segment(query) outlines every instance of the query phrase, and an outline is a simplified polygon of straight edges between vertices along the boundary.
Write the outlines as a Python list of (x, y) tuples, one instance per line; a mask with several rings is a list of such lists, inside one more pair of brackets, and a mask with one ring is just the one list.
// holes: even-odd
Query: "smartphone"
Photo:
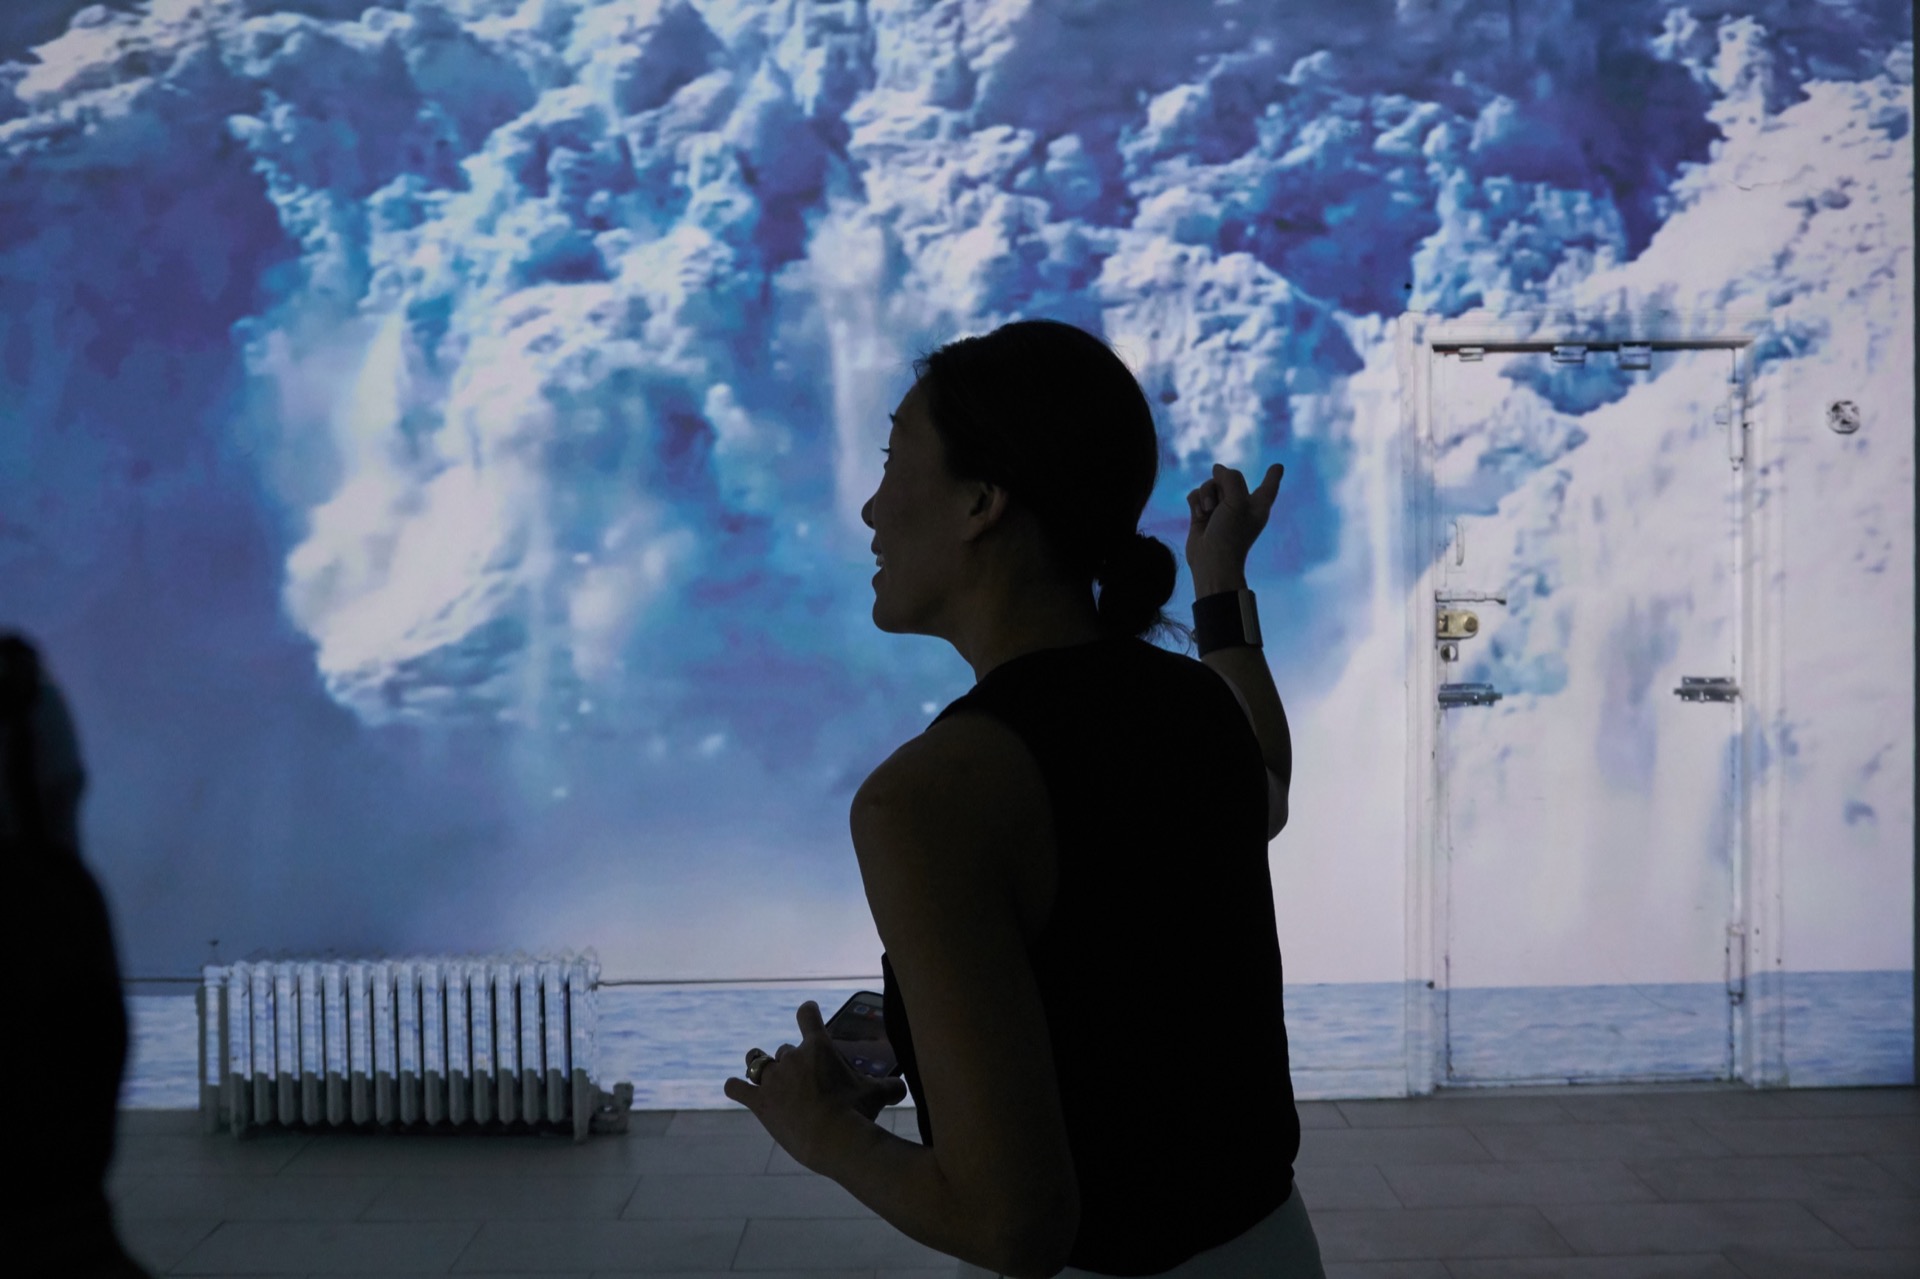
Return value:
[(871, 1077), (884, 1079), (903, 1073), (885, 1031), (882, 993), (861, 991), (855, 993), (824, 1025), (834, 1046), (854, 1070)]

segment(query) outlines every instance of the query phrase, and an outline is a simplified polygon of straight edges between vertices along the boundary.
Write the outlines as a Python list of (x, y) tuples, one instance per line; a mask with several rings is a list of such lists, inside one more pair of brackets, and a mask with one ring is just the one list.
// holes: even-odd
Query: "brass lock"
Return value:
[(1470, 638), (1477, 634), (1479, 623), (1477, 616), (1469, 610), (1439, 610), (1437, 638), (1443, 641)]

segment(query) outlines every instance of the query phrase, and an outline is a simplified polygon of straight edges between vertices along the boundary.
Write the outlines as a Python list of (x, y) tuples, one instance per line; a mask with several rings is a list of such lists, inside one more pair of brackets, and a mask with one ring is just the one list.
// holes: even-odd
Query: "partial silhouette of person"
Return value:
[(14, 1189), (7, 1194), (19, 1216), (8, 1234), (10, 1257), (29, 1258), (28, 1273), (82, 1279), (144, 1279), (149, 1273), (129, 1255), (118, 1237), (105, 1182), (115, 1151), (118, 1100), (129, 1048), (129, 1026), (108, 905), (80, 852), (78, 810), (86, 779), (72, 717), (33, 645), (15, 632), (0, 633), (0, 849), (11, 878), (8, 937), (15, 961), (9, 967), (10, 1052), (18, 1077), (7, 1142)]

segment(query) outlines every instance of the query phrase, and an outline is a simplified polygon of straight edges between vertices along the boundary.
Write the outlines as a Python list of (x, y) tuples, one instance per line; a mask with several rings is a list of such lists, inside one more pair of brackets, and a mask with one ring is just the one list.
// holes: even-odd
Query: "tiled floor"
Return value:
[[(1304, 1140), (1296, 1174), (1332, 1279), (1488, 1279), (1544, 1275), (1584, 1279), (1820, 1279), (1824, 1276), (1920, 1276), (1920, 1092), (1912, 1088), (1765, 1092), (1712, 1087), (1691, 1089), (1534, 1089), (1404, 1100), (1300, 1103)], [(734, 1270), (773, 1279), (950, 1279), (956, 1263), (898, 1233), (833, 1183), (803, 1170), (742, 1110), (723, 1112), (635, 1112), (629, 1135), (574, 1145), (567, 1137), (395, 1136), (345, 1133), (200, 1136), (197, 1114), (124, 1111), (113, 1187), (124, 1239), (160, 1275), (421, 1275), (470, 1274), (687, 1279)], [(918, 1140), (911, 1111), (897, 1107), (883, 1117), (901, 1136)]]

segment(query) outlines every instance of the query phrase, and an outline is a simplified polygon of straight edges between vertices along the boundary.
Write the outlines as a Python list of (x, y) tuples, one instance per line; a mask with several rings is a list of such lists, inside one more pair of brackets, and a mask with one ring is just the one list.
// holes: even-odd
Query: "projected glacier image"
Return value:
[[(1744, 480), (1789, 528), (1763, 577), (1785, 581), (1777, 713), (1745, 724), (1755, 776), (1779, 787), (1778, 869), (1788, 923), (1772, 1007), (1792, 1083), (1911, 1082), (1913, 373), (1911, 5), (1430, 0), (1331, 5), (1124, 0), (789, 3), (785, 0), (153, 0), (138, 4), (22, 6), (0, 26), (0, 622), (32, 634), (73, 702), (90, 777), (82, 828), (131, 975), (191, 974), (212, 957), (594, 950), (609, 978), (777, 983), (609, 989), (600, 1073), (636, 1083), (636, 1106), (717, 1107), (746, 1047), (792, 1037), (792, 1007), (878, 987), (879, 947), (847, 833), (847, 806), (864, 776), (972, 684), (949, 644), (875, 629), (865, 504), (915, 355), (1017, 318), (1055, 317), (1104, 336), (1136, 372), (1159, 416), (1162, 473), (1141, 528), (1179, 549), (1187, 493), (1218, 463), (1287, 478), (1248, 571), (1296, 748), (1291, 821), (1270, 849), (1299, 1097), (1403, 1091), (1409, 951), (1407, 731), (1409, 626), (1429, 650), (1451, 520), (1563, 593), (1459, 577), (1507, 602), (1466, 605), (1505, 625), (1440, 678), (1501, 686), (1500, 715), (1669, 652), (1668, 619), (1614, 586), (1581, 593), (1573, 533), (1616, 515), (1650, 539), (1608, 570), (1651, 596), (1688, 578), (1661, 547), (1696, 544), (1671, 496), (1728, 489), (1725, 370), (1698, 355), (1491, 358), (1416, 452), (1403, 323), (1479, 316), (1505, 333), (1631, 334), (1657, 311), (1701, 334), (1751, 334), (1736, 360), (1772, 441)], [(1595, 969), (1554, 983), (1618, 987), (1649, 1044), (1725, 1040), (1727, 988), (1638, 945), (1580, 904), (1705, 893), (1695, 872), (1655, 858), (1625, 889), (1545, 866), (1534, 890), (1599, 949)], [(1589, 805), (1672, 764), (1634, 695), (1567, 697), (1528, 725), (1562, 742)], [(192, 1007), (140, 988), (131, 1104), (193, 1104)], [(1653, 413), (1698, 416), (1701, 430), (1645, 428), (1645, 454), (1604, 442)], [(1678, 675), (1734, 676), (1720, 660), (1657, 673), (1647, 697), (1675, 715)], [(1539, 986), (1527, 965), (1488, 955), (1472, 986)], [(1453, 745), (1462, 761), (1542, 751), (1519, 737)], [(1857, 405), (1858, 435), (1828, 429), (1828, 401)], [(1465, 766), (1445, 780), (1454, 804), (1489, 773)], [(1500, 928), (1455, 904), (1454, 927)], [(1434, 494), (1430, 540), (1412, 493)]]

